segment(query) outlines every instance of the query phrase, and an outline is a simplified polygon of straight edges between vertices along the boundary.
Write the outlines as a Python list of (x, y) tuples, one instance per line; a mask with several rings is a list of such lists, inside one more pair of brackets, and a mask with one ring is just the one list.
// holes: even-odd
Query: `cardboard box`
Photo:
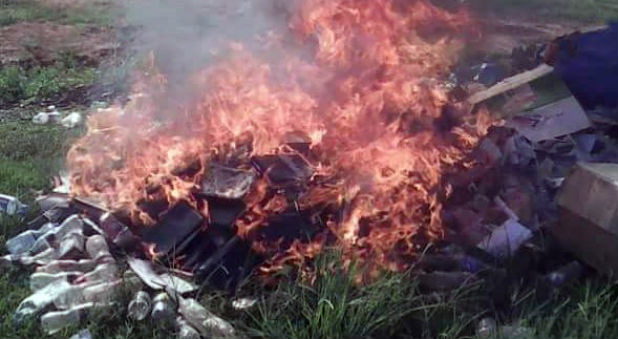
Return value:
[(564, 247), (571, 251), (583, 261), (603, 273), (615, 276), (618, 272), (618, 164), (602, 163), (579, 163), (565, 180), (556, 198), (559, 209), (559, 222), (552, 227), (552, 232)]

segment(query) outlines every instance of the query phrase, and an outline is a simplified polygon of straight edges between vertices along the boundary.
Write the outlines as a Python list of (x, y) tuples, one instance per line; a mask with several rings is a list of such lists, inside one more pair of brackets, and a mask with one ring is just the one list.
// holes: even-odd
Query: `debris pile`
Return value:
[[(130, 318), (140, 322), (148, 317), (175, 325), (180, 338), (240, 336), (229, 323), (207, 310), (194, 298), (202, 282), (233, 291), (240, 279), (249, 275), (265, 254), (295, 261), (293, 249), (310, 243), (319, 224), (325, 237), (335, 238), (328, 227), (343, 218), (342, 195), (315, 193), (312, 201), (301, 194), (309, 186), (332, 187), (338, 174), (320, 173), (309, 161), (317, 155), (310, 152), (311, 139), (300, 133), (289, 137), (281, 152), (253, 156), (240, 142), (231, 150), (218, 150), (206, 171), (194, 163), (170, 171), (176, 177), (200, 178), (186, 192), (196, 200), (166, 200), (164, 185), (148, 187), (147, 198), (137, 201), (140, 215), (123, 215), (121, 211), (111, 211), (85, 198), (56, 192), (36, 199), (42, 214), (28, 224), (29, 230), (7, 241), (8, 254), (0, 259), (0, 263), (35, 267), (29, 283), (33, 294), (21, 302), (13, 318), (18, 323), (29, 317), (40, 316), (42, 327), (50, 334), (81, 320), (88, 311), (123, 306)], [(445, 291), (505, 274), (507, 266), (512, 272), (509, 279), (528, 279), (550, 291), (573, 281), (586, 272), (587, 267), (564, 252), (570, 251), (580, 260), (606, 274), (618, 269), (617, 234), (618, 212), (617, 143), (610, 136), (618, 124), (613, 119), (598, 119), (598, 110), (583, 107), (551, 66), (543, 64), (507, 79), (492, 65), (484, 64), (472, 70), (476, 75), (455, 86), (452, 95), (473, 116), (484, 107), (505, 122), (491, 127), (475, 148), (440, 177), (441, 183), (433, 186), (439, 201), (424, 209), (397, 201), (402, 207), (401, 219), (408, 214), (430, 220), (435, 211), (444, 223), (443, 236), (426, 251), (409, 251), (389, 263), (413, 262), (422, 291)], [(364, 216), (348, 215), (360, 225), (356, 234), (337, 235), (362, 238), (372, 231), (379, 243), (383, 215), (373, 212)], [(507, 338), (525, 335), (527, 329), (516, 325), (499, 327), (489, 318), (479, 324), (479, 335), (496, 332)], [(0, 196), (0, 207), (6, 214), (19, 214), (25, 207), (13, 197)], [(36, 123), (60, 122), (57, 111), (43, 112), (34, 117)], [(69, 128), (81, 123), (81, 115), (72, 113), (60, 121)], [(358, 240), (358, 255), (372, 256), (370, 241)], [(404, 239), (418, 247), (430, 242), (414, 233)], [(251, 307), (256, 300), (240, 299), (232, 305), (236, 310)], [(132, 221), (139, 217), (153, 222), (146, 227), (135, 227)], [(131, 301), (121, 304), (120, 294), (129, 292)], [(398, 190), (389, 190), (391, 201), (401, 197)], [(375, 230), (367, 230), (362, 223), (375, 222)]]
[[(13, 316), (13, 321), (18, 324), (31, 317), (40, 317), (42, 328), (49, 334), (53, 334), (66, 327), (79, 323), (88, 312), (127, 306), (127, 314), (138, 322), (149, 317), (161, 322), (166, 322), (176, 327), (179, 338), (220, 337), (237, 337), (232, 326), (206, 309), (190, 296), (196, 294), (197, 286), (174, 271), (149, 261), (123, 256), (121, 246), (130, 246), (122, 229), (111, 229), (109, 223), (99, 222), (110, 218), (104, 214), (100, 220), (95, 222), (85, 216), (83, 205), (71, 201), (63, 194), (53, 194), (39, 199), (38, 203), (44, 213), (29, 223), (29, 230), (8, 240), (6, 246), (10, 254), (0, 258), (3, 269), (9, 264), (21, 265), (35, 268), (30, 278), (30, 288), (33, 294), (22, 301)], [(128, 305), (123, 305), (122, 296), (128, 294), (132, 297)]]
[[(500, 281), (500, 289), (505, 295), (510, 282), (517, 284), (523, 281), (536, 288), (537, 294), (544, 299), (558, 288), (576, 280), (592, 268), (603, 274), (614, 275), (617, 269), (616, 235), (618, 222), (616, 203), (618, 199), (618, 142), (616, 138), (618, 119), (615, 104), (606, 106), (613, 99), (596, 92), (597, 102), (586, 101), (580, 106), (579, 99), (582, 95), (588, 100), (596, 95), (582, 90), (581, 82), (577, 86), (577, 99), (571, 92), (572, 83), (565, 84), (564, 79), (571, 81), (574, 74), (581, 74), (580, 70), (564, 68), (564, 64), (572, 61), (553, 57), (558, 69), (543, 63), (508, 78), (500, 79), (501, 73), (484, 64), (469, 71), (476, 76), (452, 76), (454, 93), (471, 106), (472, 113), (484, 106), (505, 123), (492, 126), (467, 161), (473, 164), (444, 178), (451, 193), (443, 208), (443, 219), (448, 229), (445, 241), (427, 252), (420, 260), (421, 286), (434, 291), (460, 287), (462, 283), (487, 278)], [(583, 44), (591, 39), (583, 34), (557, 39), (561, 44), (566, 39), (576, 39)], [(587, 70), (604, 71), (608, 65), (591, 66), (599, 60), (591, 57)], [(616, 24), (598, 31), (587, 33), (597, 36), (616, 31)], [(575, 53), (570, 56), (582, 67), (581, 55)], [(582, 45), (582, 51), (591, 52)]]
[(38, 112), (37, 114), (33, 116), (32, 121), (33, 123), (41, 125), (52, 124), (58, 124), (68, 129), (74, 128), (82, 124), (83, 121), (82, 114), (78, 112), (72, 112), (64, 116), (59, 111), (54, 105), (47, 106), (47, 111)]

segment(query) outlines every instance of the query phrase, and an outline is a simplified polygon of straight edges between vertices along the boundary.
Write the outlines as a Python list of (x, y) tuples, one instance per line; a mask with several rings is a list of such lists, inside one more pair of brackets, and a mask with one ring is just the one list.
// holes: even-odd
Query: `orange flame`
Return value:
[[(319, 252), (329, 235), (342, 250), (346, 258), (359, 258), (369, 264), (399, 270), (407, 266), (406, 256), (417, 251), (424, 241), (441, 235), (440, 204), (436, 194), (445, 170), (463, 158), (490, 122), (483, 120), (479, 129), (461, 125), (448, 132), (438, 132), (433, 124), (448, 101), (446, 91), (438, 80), (451, 66), (465, 40), (453, 36), (464, 31), (474, 33), (473, 24), (466, 12), (450, 13), (422, 0), (405, 2), (393, 0), (302, 0), (290, 17), (289, 32), (271, 32), (263, 38), (265, 48), (279, 57), (276, 62), (257, 56), (238, 43), (231, 44), (227, 57), (194, 76), (192, 85), (204, 90), (195, 104), (183, 109), (170, 121), (158, 121), (156, 97), (164, 93), (165, 82), (158, 74), (136, 83), (138, 93), (127, 106), (100, 111), (89, 119), (87, 134), (72, 147), (68, 156), (73, 194), (96, 198), (109, 207), (127, 211), (135, 224), (151, 225), (158, 216), (141, 208), (144, 202), (162, 202), (167, 205), (183, 199), (197, 205), (192, 194), (211, 160), (247, 159), (252, 155), (288, 152), (281, 147), (290, 134), (300, 131), (309, 139), (313, 158), (309, 160), (316, 178), (297, 202), (299, 208), (327, 205), (342, 210), (341, 220), (324, 220), (325, 227), (309, 245), (296, 242), (284, 249), (277, 249), (277, 242), (254, 241), (254, 250), (272, 254), (274, 258), (261, 269), (266, 273), (286, 263), (296, 263)], [(267, 182), (260, 180), (245, 199), (248, 207), (236, 224), (238, 235), (249, 238), (255, 228), (268, 227), (268, 216), (283, 211), (289, 203), (280, 194), (268, 195)], [(311, 50), (311, 57), (297, 51)]]

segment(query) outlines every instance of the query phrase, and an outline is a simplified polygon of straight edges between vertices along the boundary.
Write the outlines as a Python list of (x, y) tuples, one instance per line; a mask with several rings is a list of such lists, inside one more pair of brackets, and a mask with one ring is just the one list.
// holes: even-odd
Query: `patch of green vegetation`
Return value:
[(20, 22), (44, 22), (46, 21), (64, 24), (87, 24), (103, 26), (110, 25), (116, 15), (112, 12), (113, 5), (113, 1), (95, 1), (77, 5), (58, 6), (48, 5), (43, 1), (29, 0), (0, 0), (0, 27), (9, 25)]
[(416, 290), (416, 283), (406, 275), (385, 273), (380, 279), (365, 285), (355, 284), (355, 278), (360, 271), (353, 269), (344, 271), (333, 256), (328, 255), (318, 259), (315, 267), (316, 275), (312, 285), (301, 279), (294, 281), (284, 281), (257, 306), (257, 310), (248, 318), (247, 332), (253, 336), (261, 338), (340, 338), (389, 337), (401, 330), (401, 322), (408, 316), (428, 306), (422, 304)]
[[(24, 203), (31, 204), (36, 191), (49, 188), (51, 176), (59, 171), (62, 167), (65, 153), (69, 146), (72, 139), (76, 138), (80, 133), (80, 129), (68, 130), (58, 126), (48, 125), (41, 126), (22, 121), (5, 121), (0, 124), (0, 193), (15, 196)], [(0, 216), (0, 225), (1, 235), (8, 236), (15, 234), (21, 229), (23, 222), (14, 217)], [(35, 215), (30, 215), (25, 219), (30, 220)]]
[(23, 269), (12, 267), (5, 271), (0, 278), (0, 292), (3, 296), (0, 300), (0, 314), (3, 314), (0, 318), (0, 337), (5, 338), (40, 338), (44, 336), (36, 319), (31, 319), (19, 325), (13, 323), (12, 315), (19, 304), (26, 297), (31, 294), (28, 284), (28, 271)]
[(68, 130), (62, 127), (54, 125), (37, 125), (30, 122), (20, 121), (7, 121), (0, 123), (0, 156), (7, 159), (28, 162), (28, 161), (45, 160), (61, 157), (69, 147), (72, 140), (80, 134), (80, 130)]
[(526, 326), (532, 329), (536, 338), (618, 338), (618, 332), (618, 289), (618, 285), (602, 279), (596, 279), (583, 282), (566, 289), (549, 301), (541, 304), (533, 298), (521, 302), (523, 306), (513, 316), (512, 322), (518, 321), (522, 326)]
[(0, 105), (18, 102), (28, 103), (52, 100), (68, 90), (83, 86), (90, 86), (94, 83), (96, 76), (96, 70), (91, 67), (87, 67), (76, 65), (72, 62), (68, 62), (61, 60), (50, 66), (36, 66), (28, 69), (18, 66), (10, 66), (0, 69)]
[(535, 20), (566, 21), (571, 21), (576, 23), (593, 24), (602, 24), (609, 20), (618, 20), (618, 3), (614, 0), (505, 0), (494, 0), (490, 1), (478, 0), (472, 0), (474, 6), (485, 9), (505, 17), (511, 17), (516, 19), (533, 15)]
[(31, 160), (29, 161), (16, 161), (0, 157), (0, 178), (3, 178), (0, 182), (0, 192), (6, 192), (21, 199), (28, 200), (32, 195), (32, 190), (46, 188), (49, 184), (48, 172), (44, 171), (44, 167), (52, 167), (42, 161)]

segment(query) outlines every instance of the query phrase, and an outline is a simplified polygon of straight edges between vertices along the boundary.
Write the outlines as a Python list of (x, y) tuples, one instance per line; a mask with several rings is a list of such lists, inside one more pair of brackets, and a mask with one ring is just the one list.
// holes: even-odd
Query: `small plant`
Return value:
[(21, 79), (22, 75), (22, 71), (17, 67), (13, 66), (10, 66), (0, 69), (0, 104), (4, 102), (12, 102), (17, 100), (22, 97)]
[(94, 82), (96, 75), (95, 69), (90, 67), (81, 67), (72, 61), (70, 62), (58, 62), (51, 66), (37, 66), (27, 69), (15, 66), (10, 66), (0, 69), (0, 104), (6, 104), (15, 103), (20, 101), (24, 103), (39, 102), (53, 99), (70, 89), (82, 86), (91, 86)]
[(396, 331), (401, 319), (418, 310), (419, 298), (416, 293), (416, 283), (406, 274), (395, 274), (385, 272), (373, 282), (361, 286), (354, 281), (359, 269), (354, 267), (347, 270), (343, 269), (333, 255), (324, 255), (316, 260), (314, 282), (310, 283), (301, 279), (294, 281), (282, 282), (278, 288), (264, 299), (250, 319), (248, 332), (254, 336), (268, 338), (346, 338), (369, 337), (375, 335), (382, 337), (391, 335)]
[(528, 300), (516, 318), (521, 319), (521, 323), (532, 328), (538, 338), (614, 338), (618, 337), (618, 296), (618, 285), (600, 279), (593, 281), (587, 281), (563, 291), (552, 300), (539, 305), (536, 300)]

